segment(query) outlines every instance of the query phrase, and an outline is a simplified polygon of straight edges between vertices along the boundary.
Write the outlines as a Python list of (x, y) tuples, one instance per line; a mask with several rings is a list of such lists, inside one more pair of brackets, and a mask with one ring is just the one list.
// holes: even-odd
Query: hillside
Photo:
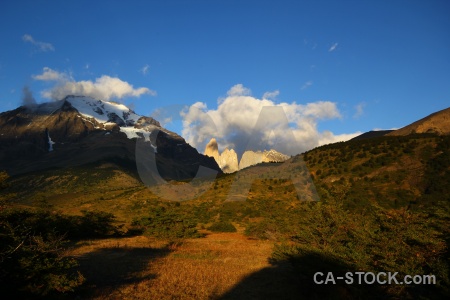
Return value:
[[(414, 234), (427, 248), (405, 248), (403, 237), (396, 242), (390, 234), (399, 235), (388, 230), (379, 236), (389, 240), (380, 240), (375, 243), (391, 248), (379, 248), (376, 255), (383, 256), (387, 253), (399, 255), (397, 259), (409, 259), (412, 250), (422, 254), (428, 263), (433, 262), (448, 249), (448, 240), (443, 244), (442, 239), (450, 235), (448, 224), (450, 217), (449, 203), (450, 159), (446, 150), (450, 145), (450, 137), (425, 134), (402, 137), (383, 137), (323, 146), (293, 158), (284, 163), (265, 163), (228, 175), (217, 178), (212, 186), (207, 182), (196, 182), (197, 196), (189, 201), (173, 202), (169, 197), (177, 195), (167, 193), (162, 197), (153, 193), (131, 174), (118, 171), (113, 164), (102, 164), (15, 176), (8, 180), (9, 187), (3, 190), (3, 195), (16, 195), (10, 198), (17, 207), (39, 207), (72, 215), (83, 215), (83, 211), (102, 211), (116, 216), (115, 226), (119, 226), (121, 231), (145, 232), (146, 236), (164, 238), (193, 237), (216, 224), (224, 231), (231, 224), (252, 239), (268, 240), (276, 243), (288, 239), (301, 248), (299, 233), (308, 241), (315, 239), (316, 233), (310, 233), (310, 229), (332, 222), (345, 226), (355, 226), (353, 230), (364, 230), (374, 217), (373, 226), (381, 222), (391, 222), (406, 234)], [(296, 250), (279, 244), (274, 250), (274, 259), (283, 265), (288, 256), (298, 257), (300, 261), (306, 258)], [(342, 242), (340, 238), (331, 240), (334, 225), (329, 224), (330, 233), (323, 232), (325, 238), (336, 247)], [(230, 194), (234, 194), (236, 182), (251, 186), (246, 195), (244, 189), (237, 189), (237, 198), (230, 199)], [(324, 255), (324, 262), (329, 259), (327, 250), (318, 244), (314, 249)], [(378, 237), (369, 237), (363, 231), (358, 233), (358, 243)], [(416, 293), (417, 289), (396, 289), (388, 293)], [(301, 200), (312, 200), (315, 189), (321, 197), (319, 203)], [(303, 175), (294, 178), (296, 185), (285, 175), (295, 172)], [(305, 285), (305, 290), (315, 295), (315, 288)], [(383, 266), (381, 270), (392, 270), (397, 266), (394, 262), (392, 267)], [(354, 257), (346, 257), (342, 262), (350, 263)], [(198, 263), (208, 263), (208, 255)], [(312, 272), (315, 267), (311, 267), (300, 272)], [(308, 178), (313, 178), (314, 186), (308, 183)], [(323, 214), (328, 215), (327, 219), (318, 218)], [(375, 251), (370, 245), (365, 251)], [(430, 224), (425, 227), (416, 227), (425, 223)], [(408, 219), (403, 219), (402, 214), (409, 215)], [(415, 259), (416, 263), (420, 265), (422, 260)], [(183, 220), (181, 227), (177, 220)], [(426, 289), (420, 293), (430, 293)], [(401, 272), (414, 272), (406, 269)]]
[(377, 131), (372, 131), (366, 132), (360, 135), (353, 138), (351, 139), (354, 140), (358, 140), (370, 138), (374, 138), (384, 136), (393, 131), (394, 130), (375, 130)]
[[(181, 202), (180, 213), (194, 219), (197, 224), (207, 224), (218, 218), (240, 223), (244, 226), (258, 224), (265, 226), (267, 221), (278, 229), (272, 228), (276, 232), (285, 232), (289, 227), (278, 226), (277, 219), (297, 212), (291, 210), (302, 204), (297, 195), (311, 197), (311, 186), (303, 184), (308, 182), (308, 175), (303, 171), (303, 175), (295, 178), (302, 183), (298, 192), (287, 175), (295, 170), (306, 170), (304, 160), (322, 201), (333, 198), (337, 194), (345, 198), (345, 207), (360, 210), (372, 204), (380, 205), (386, 208), (409, 208), (417, 210), (432, 210), (438, 206), (446, 208), (448, 203), (448, 195), (445, 191), (449, 178), (445, 166), (449, 166), (446, 156), (439, 150), (446, 147), (449, 139), (430, 135), (418, 135), (405, 137), (386, 137), (361, 141), (355, 141), (323, 146), (291, 159), (284, 164), (264, 164), (248, 168), (238, 173), (218, 178), (211, 188), (209, 182), (197, 183), (198, 196), (185, 202)], [(177, 196), (176, 192), (169, 189), (163, 197), (155, 194), (143, 185), (132, 173), (128, 174), (118, 170), (114, 164), (99, 164), (56, 171), (49, 171), (14, 177), (10, 179), (10, 188), (5, 192), (16, 195), (13, 201), (18, 204), (35, 206), (44, 201), (53, 207), (72, 213), (79, 214), (81, 210), (99, 210), (115, 213), (123, 223), (130, 224), (132, 220), (146, 214), (151, 208), (165, 203)], [(233, 188), (238, 182), (240, 186), (249, 186), (248, 195), (245, 188), (238, 189), (238, 199), (247, 201), (229, 201), (236, 192)], [(262, 237), (274, 234), (260, 228)]]
[[(48, 169), (13, 175), (2, 186), (1, 194), (2, 205), (11, 208), (1, 211), (0, 222), (24, 220), (36, 228), (52, 228), (74, 241), (71, 250), (87, 280), (73, 298), (106, 299), (111, 295), (150, 295), (159, 298), (168, 296), (222, 299), (245, 298), (256, 293), (253, 289), (269, 292), (261, 286), (262, 282), (274, 282), (275, 288), (287, 290), (285, 297), (295, 299), (300, 288), (306, 298), (359, 298), (410, 298), (419, 296), (426, 299), (444, 298), (449, 289), (448, 266), (450, 202), (450, 136), (428, 133), (402, 136), (384, 136), (325, 145), (290, 158), (285, 163), (262, 163), (231, 174), (224, 174), (214, 180), (178, 181), (152, 189), (145, 186), (133, 170), (120, 167), (118, 161), (101, 161), (55, 169)], [(403, 274), (436, 274), (438, 285), (360, 286), (339, 284), (318, 290), (310, 281), (315, 272), (329, 270), (343, 274), (360, 270), (375, 272), (399, 272)], [(120, 270), (117, 281), (106, 281), (110, 271), (100, 271), (117, 256), (126, 258), (126, 262), (117, 266)], [(34, 214), (11, 218), (8, 209), (26, 209)], [(134, 266), (132, 257), (144, 260), (148, 268)], [(231, 253), (227, 245), (239, 245), (240, 254)], [(214, 232), (234, 232), (217, 240)], [(179, 277), (175, 278), (171, 274), (178, 268), (184, 268)], [(163, 287), (173, 284), (179, 287), (170, 291)], [(264, 263), (262, 258), (271, 247), (271, 253)], [(211, 277), (221, 285), (211, 287)], [(258, 240), (265, 253), (257, 252), (258, 244)], [(92, 237), (101, 238), (98, 242), (89, 241)], [(251, 260), (255, 252), (260, 260)], [(227, 268), (226, 261), (232, 261), (233, 265)], [(155, 279), (151, 274), (160, 274)], [(205, 236), (205, 240), (194, 240)], [(250, 266), (252, 261), (258, 268)]]
[(450, 108), (448, 108), (434, 113), (411, 124), (387, 134), (393, 136), (403, 136), (408, 135), (414, 133), (434, 133), (440, 135), (446, 135), (450, 134)]

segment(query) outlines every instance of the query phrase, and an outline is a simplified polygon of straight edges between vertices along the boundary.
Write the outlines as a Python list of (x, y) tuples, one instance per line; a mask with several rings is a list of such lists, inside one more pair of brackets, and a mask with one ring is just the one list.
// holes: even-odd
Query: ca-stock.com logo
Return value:
[[(200, 165), (194, 178), (188, 182), (177, 182), (165, 180), (158, 169), (157, 156), (158, 150), (156, 140), (161, 129), (155, 128), (146, 138), (136, 139), (136, 160), (137, 170), (141, 180), (153, 193), (164, 200), (185, 201), (195, 199), (213, 187), (219, 171)], [(255, 168), (248, 168), (243, 172), (239, 171), (235, 176), (226, 197), (226, 201), (245, 201), (255, 180), (273, 179), (292, 182), (299, 200), (304, 201), (318, 201), (319, 197), (310, 174), (301, 156), (296, 156), (282, 163), (274, 164), (262, 164)], [(272, 136), (281, 130), (275, 132), (274, 128), (283, 128), (284, 140), (290, 140), (290, 149), (302, 149), (289, 126), (288, 119), (283, 108), (279, 106), (263, 106), (252, 131), (249, 135), (245, 150), (264, 150), (268, 145), (262, 141), (263, 133), (271, 132)], [(172, 105), (158, 109), (158, 118), (174, 121), (184, 121), (181, 112), (187, 107), (180, 105)], [(200, 115), (212, 132), (217, 132), (217, 126), (209, 115), (198, 108), (190, 107), (191, 110), (195, 109), (196, 114)], [(276, 150), (283, 147), (279, 145), (271, 145)]]

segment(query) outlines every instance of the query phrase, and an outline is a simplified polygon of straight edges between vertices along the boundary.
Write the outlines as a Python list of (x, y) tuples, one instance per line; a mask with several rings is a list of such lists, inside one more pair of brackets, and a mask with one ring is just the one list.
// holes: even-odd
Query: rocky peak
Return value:
[(195, 176), (200, 165), (221, 172), (215, 160), (199, 154), (196, 149), (192, 147), (180, 136), (161, 127), (159, 122), (150, 117), (140, 116), (122, 104), (98, 100), (87, 97), (67, 96), (63, 100), (44, 103), (27, 107), (23, 106), (11, 111), (0, 113), (0, 170), (5, 170), (11, 174), (18, 174), (50, 168), (61, 168), (87, 164), (104, 160), (114, 160), (126, 161), (126, 167), (136, 169), (135, 155), (136, 139), (141, 139), (146, 143), (150, 143), (148, 149), (156, 154), (158, 165), (158, 169), (163, 177), (171, 180), (190, 179)]
[(210, 157), (213, 157), (220, 166), (219, 159), (220, 155), (219, 154), (218, 148), (218, 144), (215, 138), (211, 138), (211, 139), (208, 143), (205, 148), (204, 154)]
[(161, 127), (160, 123), (154, 119), (150, 117), (143, 116), (139, 118), (134, 126), (135, 128), (142, 129), (147, 129), (153, 127), (151, 126)]
[(237, 153), (232, 149), (230, 150), (226, 148), (221, 154), (219, 158), (219, 166), (225, 174), (226, 173), (231, 173), (235, 172), (239, 170)]
[(212, 138), (205, 148), (204, 154), (215, 159), (215, 160), (224, 173), (232, 173), (241, 169), (264, 162), (282, 162), (290, 158), (288, 156), (283, 154), (276, 151), (272, 149), (267, 151), (245, 151), (239, 162), (237, 154), (233, 149), (226, 148), (222, 153), (219, 153), (218, 144), (215, 138)]

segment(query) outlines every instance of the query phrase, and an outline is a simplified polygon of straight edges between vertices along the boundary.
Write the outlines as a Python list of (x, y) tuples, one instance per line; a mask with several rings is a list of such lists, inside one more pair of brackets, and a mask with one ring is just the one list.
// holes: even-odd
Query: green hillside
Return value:
[[(270, 240), (276, 243), (271, 259), (274, 265), (290, 262), (301, 279), (299, 283), (310, 298), (336, 297), (375, 298), (380, 296), (438, 298), (449, 293), (448, 256), (450, 211), (449, 207), (450, 189), (450, 137), (427, 134), (418, 134), (400, 137), (385, 136), (322, 146), (292, 158), (287, 163), (271, 163), (255, 166), (217, 178), (213, 184), (206, 182), (192, 183), (195, 197), (188, 200), (169, 187), (156, 193), (142, 184), (137, 174), (128, 172), (111, 163), (99, 163), (81, 167), (47, 171), (8, 178), (2, 189), (2, 224), (14, 223), (8, 215), (24, 209), (33, 211), (38, 216), (68, 222), (91, 222), (94, 217), (115, 229), (104, 232), (104, 236), (141, 234), (164, 239), (201, 237), (211, 231), (232, 231), (241, 228), (249, 238)], [(384, 285), (375, 287), (348, 285), (328, 286), (320, 291), (311, 283), (312, 273), (329, 269), (342, 273), (353, 271), (396, 272), (403, 274), (436, 274), (437, 285)], [(235, 182), (249, 184), (249, 192), (238, 195), (242, 201), (229, 201)], [(58, 234), (70, 233), (70, 226), (55, 228)], [(321, 201), (302, 201), (313, 199), (314, 185)], [(298, 175), (294, 184), (285, 174)], [(182, 189), (187, 183), (174, 183)], [(69, 219), (76, 216), (82, 219)]]

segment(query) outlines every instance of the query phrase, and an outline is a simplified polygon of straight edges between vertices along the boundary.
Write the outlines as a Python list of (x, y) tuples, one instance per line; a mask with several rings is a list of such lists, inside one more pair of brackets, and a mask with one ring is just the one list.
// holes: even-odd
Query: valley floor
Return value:
[(83, 289), (77, 293), (77, 297), (93, 299), (298, 299), (299, 293), (291, 268), (287, 265), (271, 265), (268, 260), (273, 248), (273, 242), (250, 239), (240, 233), (214, 233), (202, 238), (173, 241), (166, 241), (144, 236), (116, 239), (96, 240), (79, 242), (67, 253), (79, 260), (81, 271), (87, 280)]

